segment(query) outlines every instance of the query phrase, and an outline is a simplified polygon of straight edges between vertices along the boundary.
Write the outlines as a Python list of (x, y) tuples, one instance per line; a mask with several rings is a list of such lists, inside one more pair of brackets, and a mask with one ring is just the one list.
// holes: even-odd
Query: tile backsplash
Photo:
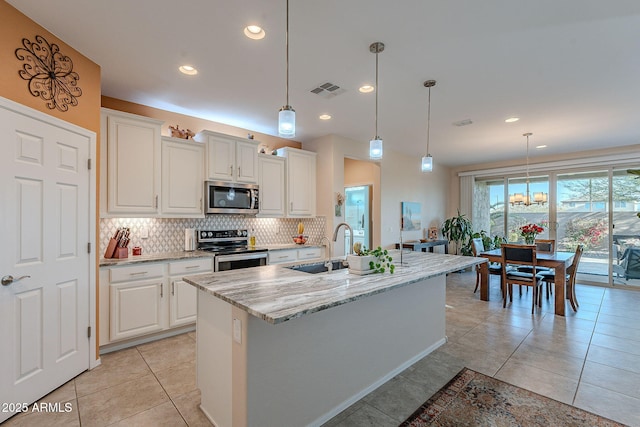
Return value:
[[(293, 243), (292, 236), (297, 235), (297, 223), (302, 222), (305, 227), (305, 235), (309, 235), (309, 243), (319, 243), (324, 233), (325, 227), (325, 217), (305, 218), (263, 218), (247, 217), (240, 215), (210, 215), (204, 218), (192, 219), (158, 218), (104, 218), (100, 220), (100, 253), (104, 253), (109, 241), (119, 227), (129, 227), (131, 231), (131, 241), (128, 247), (141, 246), (145, 255), (157, 254), (167, 252), (182, 251), (184, 247), (184, 228), (190, 228), (212, 230), (239, 229), (247, 229), (254, 232), (257, 246), (264, 245), (289, 244)], [(145, 230), (148, 234), (148, 238), (142, 239)]]

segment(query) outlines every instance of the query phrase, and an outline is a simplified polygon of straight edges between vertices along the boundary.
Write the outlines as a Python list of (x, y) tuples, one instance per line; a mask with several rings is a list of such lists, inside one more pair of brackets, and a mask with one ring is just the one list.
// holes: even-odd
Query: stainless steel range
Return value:
[(267, 265), (267, 249), (248, 246), (248, 231), (240, 229), (238, 230), (197, 230), (198, 250), (206, 251), (215, 254), (214, 261), (214, 272)]

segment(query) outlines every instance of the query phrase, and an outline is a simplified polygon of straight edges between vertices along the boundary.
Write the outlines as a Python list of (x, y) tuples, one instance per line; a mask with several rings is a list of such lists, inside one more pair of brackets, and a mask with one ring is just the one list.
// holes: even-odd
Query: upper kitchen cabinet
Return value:
[(208, 180), (249, 183), (258, 183), (258, 166), (257, 155), (259, 142), (240, 138), (209, 131), (202, 131), (196, 135), (195, 139), (200, 142), (206, 143), (206, 175)]
[(286, 215), (289, 217), (314, 217), (316, 213), (316, 153), (290, 147), (284, 147), (277, 150), (278, 155), (286, 158), (286, 186), (287, 192)]
[(124, 216), (141, 215), (157, 215), (160, 208), (159, 203), (161, 168), (161, 150), (160, 145), (162, 121), (102, 108), (102, 132), (101, 157), (106, 177), (102, 174), (101, 194), (107, 195), (100, 198), (103, 216), (114, 215)]
[(284, 217), (286, 214), (286, 201), (285, 190), (286, 186), (285, 181), (286, 179), (285, 158), (277, 156), (262, 154), (258, 154), (259, 178), (258, 182), (260, 193), (260, 203), (258, 216), (269, 217)]
[(162, 137), (162, 185), (161, 210), (162, 216), (179, 217), (200, 217), (204, 216), (202, 199), (203, 195), (205, 145), (201, 143), (177, 138)]

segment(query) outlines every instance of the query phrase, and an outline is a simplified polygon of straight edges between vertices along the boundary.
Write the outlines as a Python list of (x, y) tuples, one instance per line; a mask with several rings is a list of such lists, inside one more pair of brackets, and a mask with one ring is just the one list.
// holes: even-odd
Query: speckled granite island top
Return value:
[(293, 270), (278, 265), (274, 265), (184, 277), (184, 280), (202, 290), (246, 311), (250, 314), (273, 324), (279, 323), (390, 290), (436, 276), (456, 271), (486, 262), (486, 259), (433, 253), (411, 252), (403, 254), (404, 266), (399, 266), (399, 251), (390, 251), (396, 265), (395, 273), (373, 274), (361, 276), (348, 273), (347, 268), (327, 273), (313, 274)]

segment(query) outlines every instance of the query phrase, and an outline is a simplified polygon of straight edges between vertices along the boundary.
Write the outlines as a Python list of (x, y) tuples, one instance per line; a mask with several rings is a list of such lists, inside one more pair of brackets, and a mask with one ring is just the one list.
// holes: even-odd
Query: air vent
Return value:
[(336, 96), (347, 91), (336, 84), (329, 82), (321, 84), (314, 88), (310, 90), (310, 92), (318, 95), (328, 99)]
[(471, 119), (466, 119), (455, 122), (453, 122), (452, 125), (459, 127), (465, 126), (469, 125), (473, 123)]

